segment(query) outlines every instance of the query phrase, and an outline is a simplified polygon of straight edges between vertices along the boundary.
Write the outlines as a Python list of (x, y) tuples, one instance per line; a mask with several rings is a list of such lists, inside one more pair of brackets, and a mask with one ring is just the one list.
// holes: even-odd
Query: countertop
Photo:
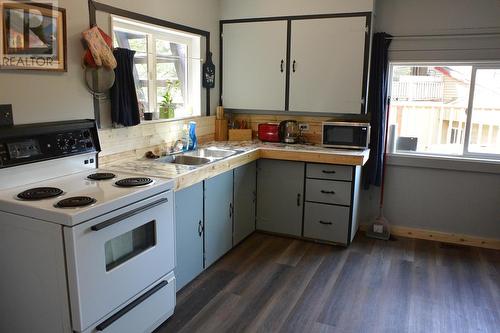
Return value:
[(148, 176), (175, 179), (175, 190), (179, 190), (214, 176), (261, 158), (333, 164), (352, 165), (364, 165), (369, 157), (369, 149), (363, 150), (348, 150), (327, 148), (314, 145), (271, 143), (256, 141), (230, 142), (219, 142), (213, 141), (199, 146), (201, 147), (214, 147), (234, 150), (238, 150), (240, 153), (215, 162), (200, 166), (191, 166), (158, 162), (154, 160), (143, 158), (132, 158), (115, 162), (112, 161), (99, 166), (105, 169), (138, 174)]

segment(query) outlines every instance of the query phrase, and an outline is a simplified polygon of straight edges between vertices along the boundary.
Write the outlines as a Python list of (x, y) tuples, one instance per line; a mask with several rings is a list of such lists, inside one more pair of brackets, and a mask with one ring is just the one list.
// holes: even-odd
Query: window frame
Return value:
[[(387, 89), (388, 93), (388, 100), (391, 101), (393, 76), (395, 66), (419, 66), (423, 67), (440, 66), (471, 66), (471, 72), (467, 110), (467, 114), (462, 152), (460, 155), (439, 153), (421, 152), (407, 152), (389, 151), (388, 155), (395, 157), (398, 156), (423, 158), (428, 157), (432, 159), (439, 158), (461, 160), (472, 160), (490, 162), (496, 162), (500, 160), (500, 154), (471, 152), (469, 148), (474, 99), (474, 95), (476, 78), (476, 73), (478, 69), (496, 69), (500, 70), (500, 62), (484, 61), (457, 62), (455, 61), (446, 62), (442, 61), (433, 62), (407, 61), (389, 61), (388, 74), (388, 85)], [(395, 142), (390, 141), (397, 138), (394, 136), (388, 138), (388, 147), (395, 147)]]
[[(147, 43), (146, 51), (147, 55), (148, 105), (148, 112), (153, 112), (153, 119), (158, 121), (169, 121), (202, 116), (201, 93), (201, 36), (178, 30), (138, 21), (128, 18), (115, 15), (110, 15), (110, 25), (113, 44), (115, 41), (114, 31), (117, 29), (146, 35)], [(191, 108), (191, 113), (168, 119), (159, 119), (157, 72), (157, 67), (156, 40), (161, 40), (186, 45), (186, 96), (184, 96), (184, 108)], [(146, 123), (142, 118), (141, 123)]]

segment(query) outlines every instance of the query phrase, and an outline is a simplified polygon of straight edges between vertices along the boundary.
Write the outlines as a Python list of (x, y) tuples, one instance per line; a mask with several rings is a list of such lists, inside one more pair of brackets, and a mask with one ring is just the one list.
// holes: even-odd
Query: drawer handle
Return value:
[(322, 170), (322, 173), (327, 174), (334, 174), (337, 172), (333, 170)]
[(320, 220), (319, 223), (325, 225), (333, 225), (333, 223), (332, 222), (324, 221)]
[(284, 73), (282, 72), (284, 72), (283, 64), (284, 66), (284, 61), (282, 58), (280, 65), (280, 72)]
[(300, 205), (301, 194), (299, 192), (297, 195), (297, 206), (301, 206)]
[(112, 218), (108, 220), (92, 226), (90, 229), (93, 231), (98, 231), (120, 222), (126, 219), (143, 212), (151, 208), (168, 202), (168, 198), (164, 198), (143, 207), (138, 208), (129, 212), (124, 213), (116, 217)]
[(335, 191), (333, 191), (321, 190), (321, 193), (326, 194), (335, 194)]
[(103, 331), (126, 314), (143, 302), (151, 296), (157, 292), (169, 283), (167, 280), (163, 280), (155, 286), (135, 300), (116, 313), (100, 324), (96, 327), (96, 331)]
[(202, 222), (203, 221), (199, 220), (198, 231), (200, 237), (202, 236), (203, 230)]

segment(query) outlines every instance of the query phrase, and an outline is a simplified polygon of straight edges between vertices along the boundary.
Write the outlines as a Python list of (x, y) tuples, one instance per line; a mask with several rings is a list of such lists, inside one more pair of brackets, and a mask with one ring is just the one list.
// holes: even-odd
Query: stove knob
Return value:
[(58, 139), (57, 142), (57, 146), (58, 148), (63, 150), (64, 149), (66, 148), (66, 142), (64, 140)]

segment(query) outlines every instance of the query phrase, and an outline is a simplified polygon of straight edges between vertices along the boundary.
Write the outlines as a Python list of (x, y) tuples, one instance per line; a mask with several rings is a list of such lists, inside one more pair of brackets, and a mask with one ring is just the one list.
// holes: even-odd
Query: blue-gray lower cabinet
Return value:
[(272, 232), (297, 236), (302, 236), (302, 222), (304, 195), (304, 185), (305, 163), (301, 162), (263, 159), (258, 160), (257, 177), (257, 214), (256, 223), (257, 229)]
[(203, 183), (201, 182), (176, 192), (175, 197), (176, 242), (176, 266), (175, 270), (176, 280), (176, 287), (178, 291), (203, 271)]
[(232, 248), (232, 222), (233, 206), (232, 202), (233, 196), (233, 169), (209, 179), (205, 180), (205, 268), (207, 268)]
[(234, 213), (233, 222), (234, 226), (233, 241), (233, 245), (238, 244), (255, 230), (255, 219), (256, 197), (256, 161), (253, 162), (234, 169)]

